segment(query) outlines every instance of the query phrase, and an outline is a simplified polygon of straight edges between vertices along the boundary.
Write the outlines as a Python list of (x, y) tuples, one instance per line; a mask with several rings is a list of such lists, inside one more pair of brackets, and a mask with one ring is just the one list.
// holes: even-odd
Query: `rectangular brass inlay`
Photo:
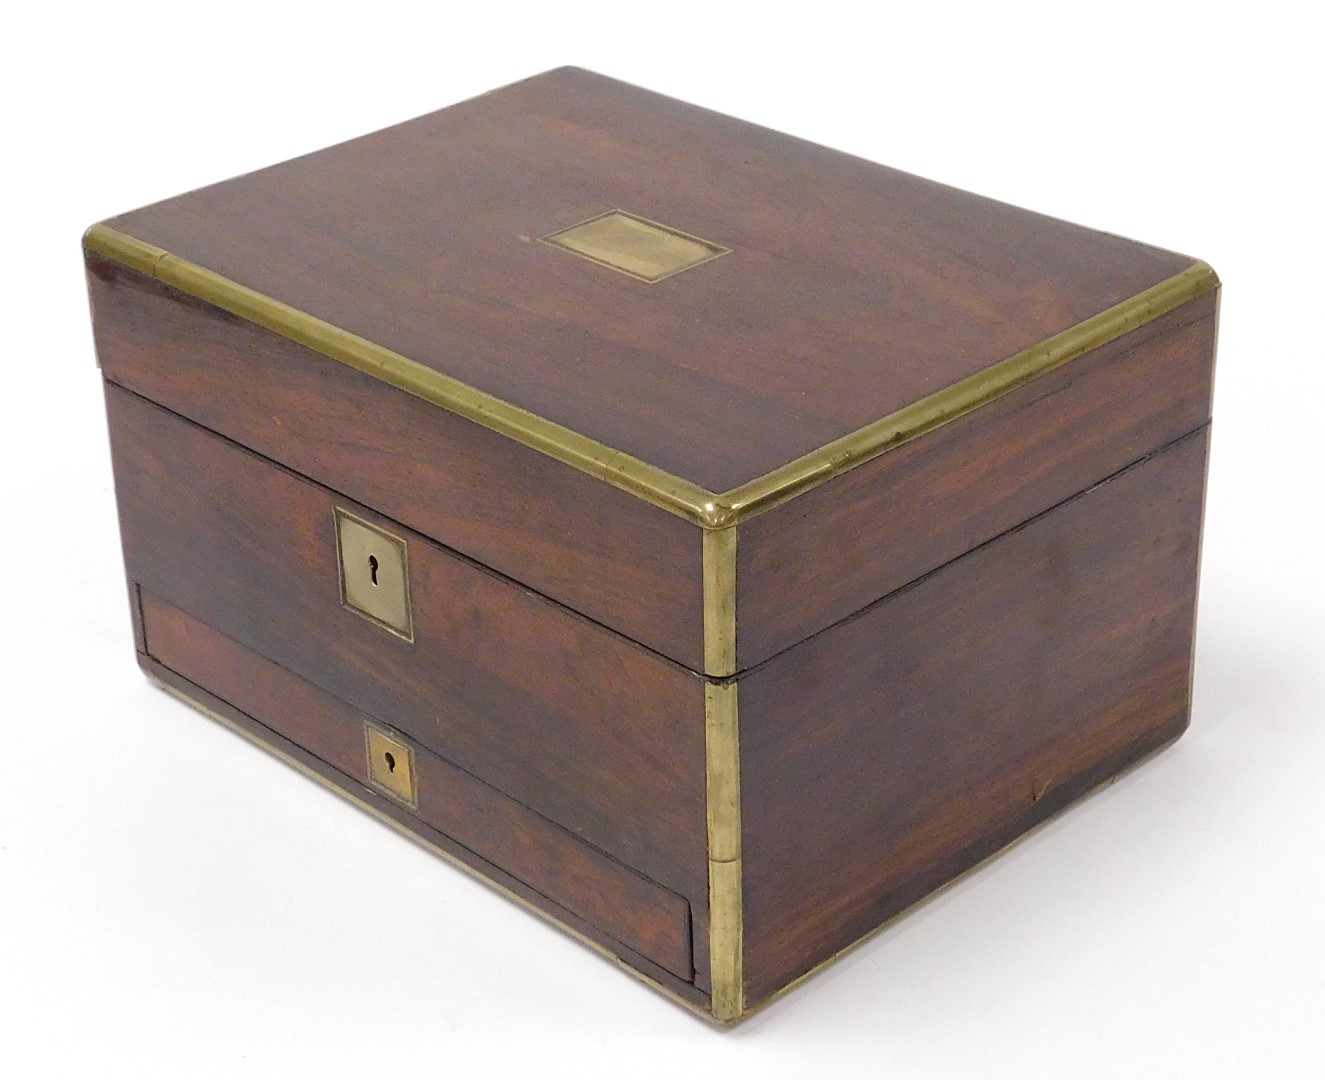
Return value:
[(543, 242), (556, 246), (646, 282), (653, 283), (728, 253), (730, 249), (619, 210), (613, 210), (541, 238)]
[(398, 801), (412, 808), (417, 808), (417, 792), (412, 748), (392, 735), (370, 723), (365, 723), (365, 737), (369, 779), (372, 785)]

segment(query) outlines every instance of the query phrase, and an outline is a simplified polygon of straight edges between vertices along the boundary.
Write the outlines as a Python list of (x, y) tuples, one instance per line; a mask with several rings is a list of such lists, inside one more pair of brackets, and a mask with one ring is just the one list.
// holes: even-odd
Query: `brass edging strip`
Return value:
[[(714, 1019), (727, 1023), (739, 1019), (744, 1011), (743, 928), (738, 683), (705, 681), (705, 739), (711, 1000)], [(703, 618), (705, 671), (711, 676), (728, 676), (736, 671), (736, 577), (737, 527), (703, 531)]]
[(704, 531), (702, 544), (704, 672), (710, 676), (725, 677), (736, 672), (736, 597), (735, 586), (737, 527), (725, 529)]
[(706, 788), (709, 871), (709, 920), (711, 983), (711, 1006), (714, 1020), (732, 1022), (741, 1018), (744, 1012), (742, 859), (741, 848), (740, 780), (738, 720), (738, 683), (705, 683)]
[(713, 494), (698, 486), (494, 396), (190, 262), (103, 225), (93, 225), (83, 237), (86, 249), (146, 274), (189, 295), (249, 321), (427, 401), (462, 416), (700, 525), (711, 514)]
[(635, 968), (607, 948), (483, 873), (425, 837), (415, 833), (383, 811), (336, 784), (282, 749), (153, 674), (146, 673), (150, 682), (266, 752), (397, 832), (498, 893), (506, 899), (544, 920), (646, 985), (702, 1019), (713, 1022), (716, 1018), (700, 1006)]
[(1043, 341), (750, 482), (717, 497), (713, 525), (743, 521), (786, 502), (840, 474), (939, 427), (1011, 391), (1021, 385), (1158, 318), (1220, 285), (1216, 274), (1208, 264), (1201, 262)]
[(149, 275), (164, 283), (504, 435), (707, 529), (724, 529), (777, 506), (846, 471), (926, 433), (1218, 287), (1218, 277), (1203, 261), (1033, 346), (745, 484), (719, 495), (410, 359), (106, 225), (93, 225), (84, 236), (84, 248)]

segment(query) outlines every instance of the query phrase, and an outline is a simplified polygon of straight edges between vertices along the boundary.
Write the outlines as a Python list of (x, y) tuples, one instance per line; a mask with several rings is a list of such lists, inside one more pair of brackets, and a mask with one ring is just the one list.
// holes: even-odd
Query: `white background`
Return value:
[[(1325, 1077), (1325, 639), (1322, 578), (1322, 90), (1319, 37), (1305, 4), (1050, 5), (690, 4), (394, 5), (167, 4), (19, 5), (5, 15), (2, 421), (0, 848), (0, 1047), (8, 1076), (898, 1077)], [(102, 411), (79, 263), (80, 231), (94, 220), (396, 122), (561, 63), (575, 63), (958, 186), (1207, 259), (1225, 281), (1193, 728), (1174, 748), (1077, 808), (736, 1031), (718, 1034), (564, 937), (148, 685), (133, 664)]]

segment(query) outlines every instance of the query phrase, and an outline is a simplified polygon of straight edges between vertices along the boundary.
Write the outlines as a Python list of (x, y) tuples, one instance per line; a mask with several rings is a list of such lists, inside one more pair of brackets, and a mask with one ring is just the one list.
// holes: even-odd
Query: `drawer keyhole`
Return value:
[(394, 755), (390, 752), (384, 752), (384, 759), (389, 771), (394, 773), (396, 768), (396, 763)]
[(379, 561), (375, 555), (370, 555), (368, 560), (370, 569), (371, 581), (372, 585), (375, 586), (379, 585), (378, 579)]

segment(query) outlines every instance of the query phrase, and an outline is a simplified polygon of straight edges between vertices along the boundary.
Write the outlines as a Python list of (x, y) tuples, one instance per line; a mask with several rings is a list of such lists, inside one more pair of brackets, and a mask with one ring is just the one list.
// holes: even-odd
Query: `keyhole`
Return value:
[(368, 560), (370, 568), (371, 582), (373, 586), (379, 586), (378, 577), (379, 561), (375, 555), (370, 555)]
[(384, 752), (384, 759), (390, 772), (394, 773), (396, 765), (395, 758), (391, 752)]

